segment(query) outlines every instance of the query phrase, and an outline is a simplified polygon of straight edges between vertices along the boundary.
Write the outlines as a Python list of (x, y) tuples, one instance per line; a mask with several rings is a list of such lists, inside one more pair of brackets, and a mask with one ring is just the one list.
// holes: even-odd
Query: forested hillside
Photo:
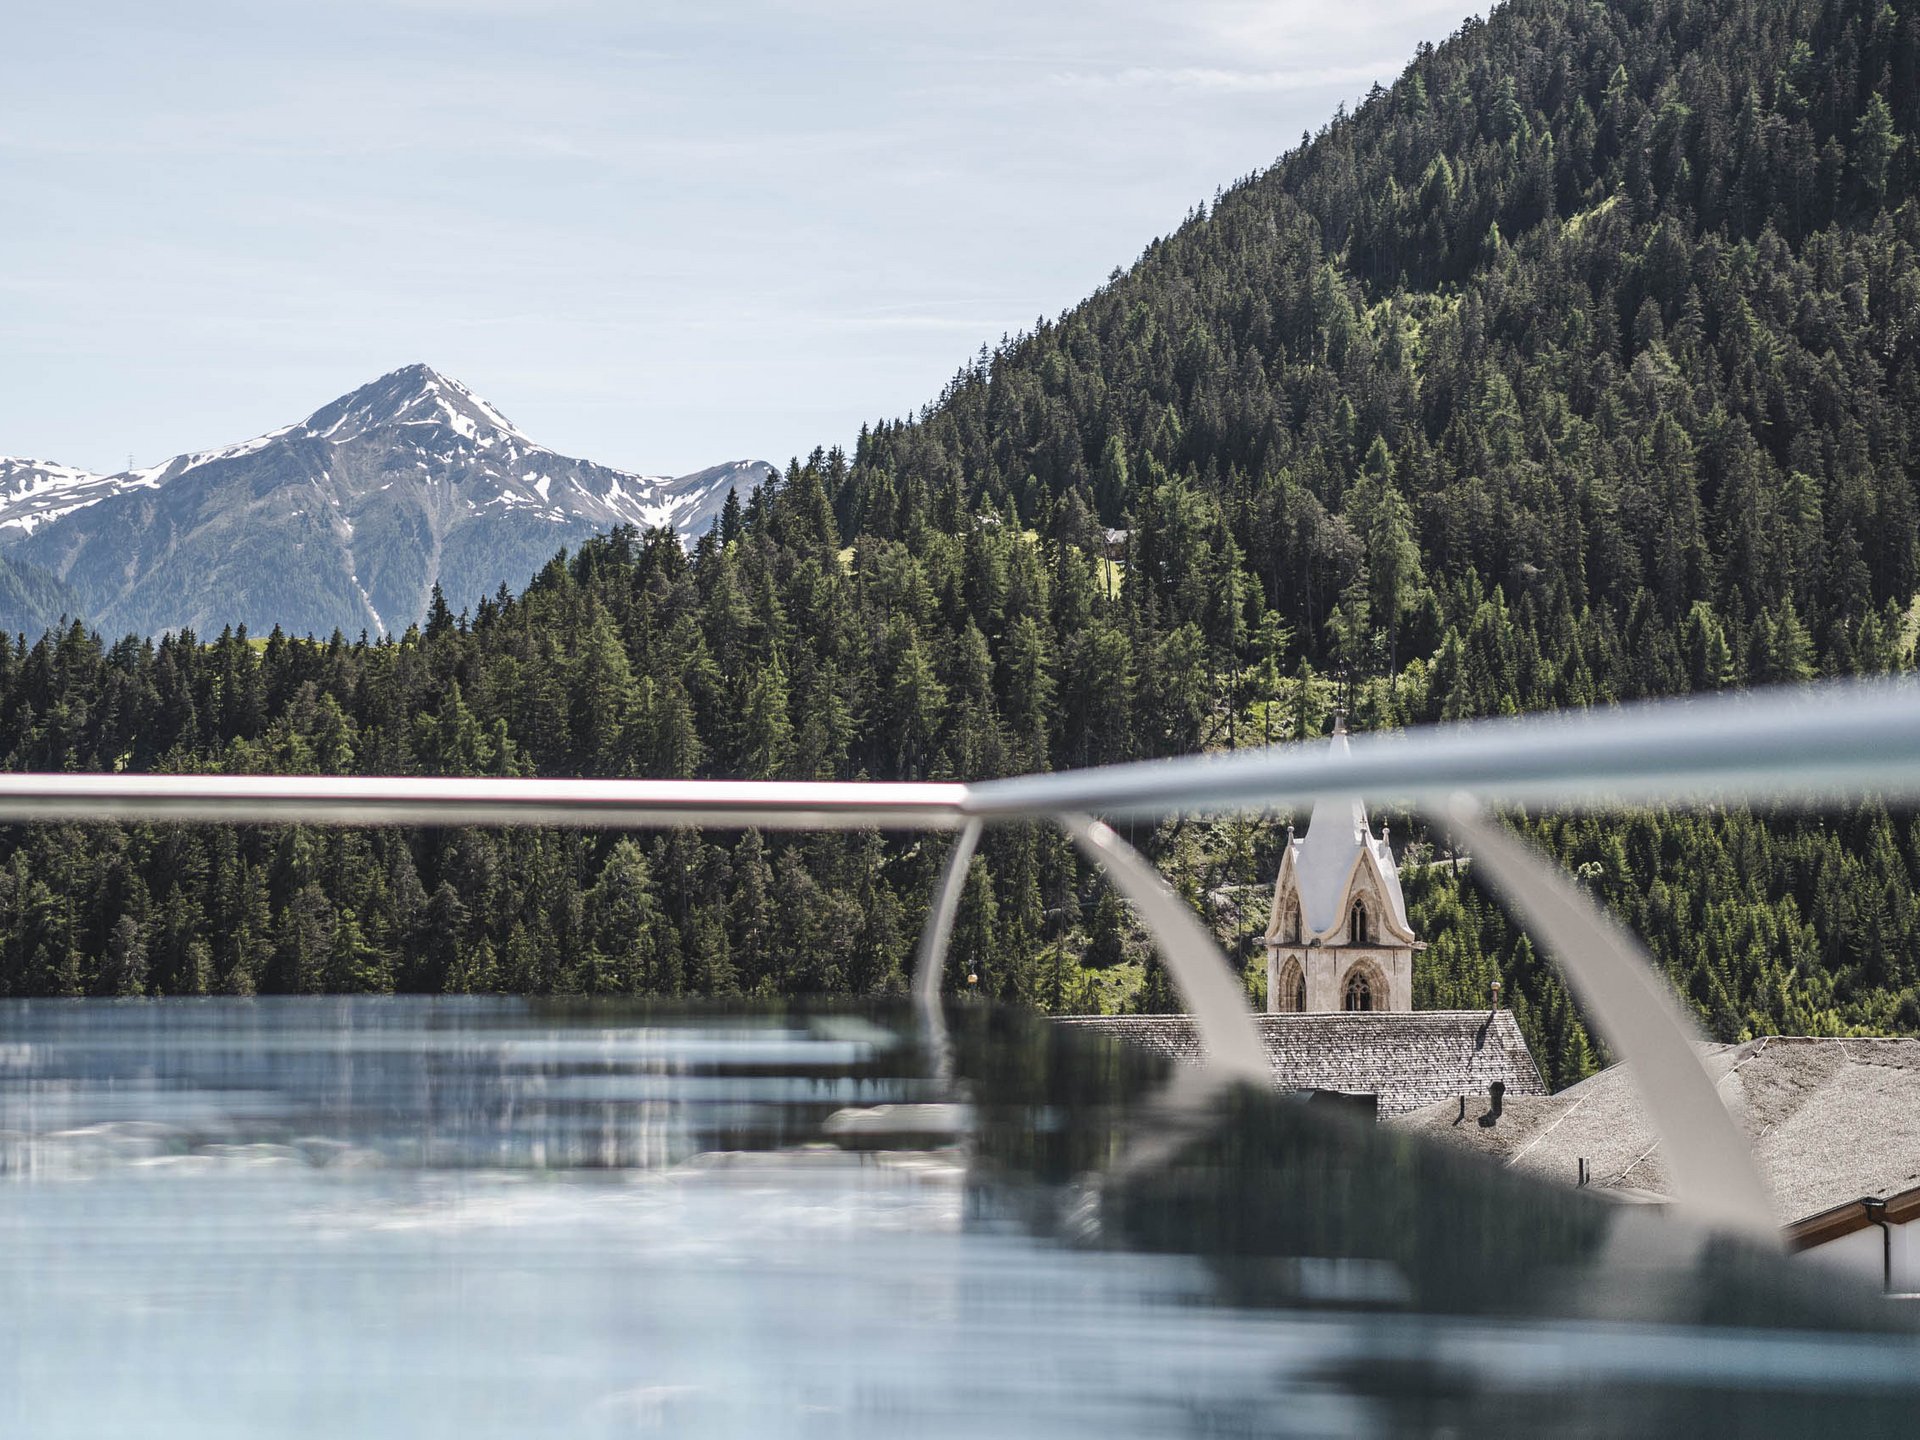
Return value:
[[(1920, 5), (1700, 0), (1609, 6), (1521, 0), (1468, 27), (1263, 174), (1223, 193), (1082, 306), (978, 358), (925, 413), (793, 466), (686, 557), (668, 536), (619, 533), (545, 569), (527, 593), (383, 642), (99, 642), (76, 628), (0, 664), (0, 720), (10, 766), (966, 778), (1320, 734), (1337, 699), (1368, 727), (1895, 668), (1911, 663), (1920, 434)], [(897, 985), (940, 846), (893, 839), (175, 831), (16, 832), (0, 887), (0, 971), (13, 993), (348, 988), (854, 990)], [(1717, 1034), (1920, 1026), (1920, 830), (1873, 807), (1845, 817), (1640, 816), (1533, 827), (1652, 943)], [(954, 962), (992, 994), (1056, 1005), (1165, 1003), (1123, 914), (1050, 834), (1008, 830), (977, 860)], [(1417, 917), (1434, 940), (1419, 978), (1421, 1003), (1476, 1003), (1497, 971), (1557, 1079), (1577, 1077), (1593, 1056), (1561, 990), (1456, 867), (1418, 863), (1446, 842), (1396, 822)], [(1251, 823), (1137, 835), (1229, 933), (1259, 922), (1247, 883), (1272, 877), (1274, 830)]]
[(54, 576), (13, 556), (0, 555), (0, 635), (35, 634), (66, 622), (83, 612), (79, 597)]

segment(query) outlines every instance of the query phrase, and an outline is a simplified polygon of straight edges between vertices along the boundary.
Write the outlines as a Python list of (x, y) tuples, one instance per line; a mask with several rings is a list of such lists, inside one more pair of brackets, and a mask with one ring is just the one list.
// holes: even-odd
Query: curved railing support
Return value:
[(959, 902), (964, 891), (972, 859), (982, 831), (982, 820), (973, 817), (965, 823), (954, 843), (931, 902), (917, 951), (913, 985), (913, 996), (929, 1052), (933, 1056), (937, 1079), (951, 1079), (951, 1046), (940, 1003), (941, 980)]
[(1696, 1047), (1704, 1042), (1680, 1010), (1652, 959), (1630, 934), (1581, 892), (1564, 871), (1492, 820), (1468, 797), (1459, 797), (1438, 816), (1471, 848), (1476, 874), (1484, 874), (1528, 929), (1543, 941), (1610, 1048), (1627, 1062), (1671, 1179), (1674, 1205), (1703, 1220), (1779, 1243), (1779, 1223), (1747, 1141), (1723, 1103)]
[(1272, 1068), (1240, 980), (1208, 931), (1158, 872), (1107, 825), (1080, 814), (1067, 813), (1056, 818), (1084, 855), (1101, 869), (1120, 893), (1134, 904), (1194, 1022), (1206, 1061), (1217, 1073), (1270, 1085)]

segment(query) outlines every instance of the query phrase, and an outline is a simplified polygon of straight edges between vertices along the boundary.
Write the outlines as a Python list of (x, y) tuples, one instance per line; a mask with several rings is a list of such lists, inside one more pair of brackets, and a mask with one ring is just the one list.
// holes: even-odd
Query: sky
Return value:
[(109, 471), (239, 440), (298, 419), (379, 374), (419, 360), (467, 384), (549, 448), (645, 473), (683, 473), (727, 459), (787, 457), (856, 438), (861, 423), (915, 412), (981, 347), (1069, 308), (1220, 188), (1261, 168), (1459, 26), (1470, 0), (1178, 0), (618, 0), (78, 0), (16, 8), (7, 21), (8, 74), (0, 110), (0, 451)]

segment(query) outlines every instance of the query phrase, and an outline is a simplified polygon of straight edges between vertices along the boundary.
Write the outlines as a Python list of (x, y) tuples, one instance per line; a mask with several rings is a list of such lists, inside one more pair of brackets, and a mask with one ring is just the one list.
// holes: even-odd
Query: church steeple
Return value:
[[(1355, 797), (1321, 797), (1315, 804), (1304, 836), (1296, 838), (1290, 828), (1274, 893), (1272, 916), (1267, 932), (1269, 1009), (1333, 1009), (1410, 1010), (1412, 952), (1423, 947), (1414, 934), (1385, 827), (1374, 837), (1362, 799)], [(1336, 712), (1328, 752), (1345, 754), (1349, 747), (1344, 712)]]

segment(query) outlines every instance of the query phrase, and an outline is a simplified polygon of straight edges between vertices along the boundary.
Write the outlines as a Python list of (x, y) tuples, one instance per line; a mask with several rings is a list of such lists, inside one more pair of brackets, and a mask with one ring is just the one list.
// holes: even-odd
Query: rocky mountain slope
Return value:
[(398, 631), (423, 617), (436, 582), (456, 611), (506, 584), (517, 589), (558, 550), (620, 524), (668, 526), (691, 538), (711, 526), (732, 489), (751, 490), (772, 470), (765, 462), (737, 461), (676, 479), (633, 474), (558, 454), (535, 443), (479, 396), (422, 364), (388, 374), (321, 408), (303, 421), (224, 449), (181, 455), (161, 465), (104, 477), (38, 461), (0, 460), (0, 543), (21, 575), (42, 571), (105, 633), (217, 630), (226, 624), (318, 634)]

